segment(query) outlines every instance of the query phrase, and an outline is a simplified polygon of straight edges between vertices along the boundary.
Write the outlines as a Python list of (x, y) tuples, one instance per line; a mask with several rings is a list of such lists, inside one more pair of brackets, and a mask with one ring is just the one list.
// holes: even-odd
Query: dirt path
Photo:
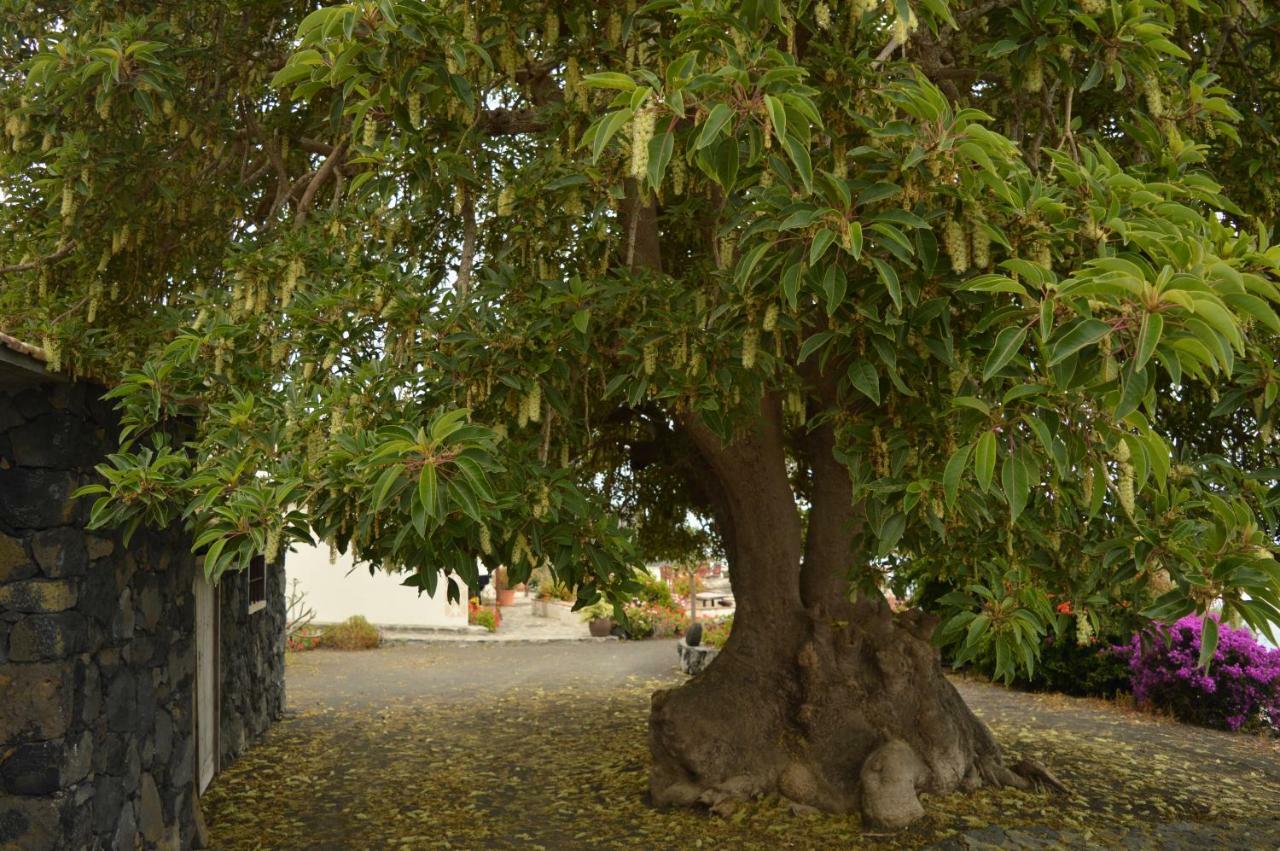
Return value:
[(872, 848), (937, 846), (1023, 848), (1099, 847), (1280, 848), (1280, 751), (1274, 743), (1163, 722), (1094, 702), (1021, 694), (970, 681), (957, 682), (966, 698), (1013, 754), (1041, 758), (1073, 788), (1069, 797), (1001, 791), (929, 799), (927, 819), (905, 834), (863, 834), (856, 817), (793, 817), (777, 801), (752, 802), (723, 820), (686, 812), (656, 813), (643, 803), (647, 766), (645, 728), (650, 692), (681, 680), (671, 642), (407, 646), (365, 653), (312, 652), (291, 658), (288, 673), (290, 714), (263, 743), (216, 780), (204, 803), (216, 848)]

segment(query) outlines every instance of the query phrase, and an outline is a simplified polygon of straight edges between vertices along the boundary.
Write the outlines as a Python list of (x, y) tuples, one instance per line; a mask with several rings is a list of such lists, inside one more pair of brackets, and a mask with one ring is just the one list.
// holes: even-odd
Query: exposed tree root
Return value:
[[(678, 689), (655, 693), (652, 703), (650, 745), (653, 758), (650, 781), (651, 798), (657, 806), (702, 806), (719, 813), (731, 812), (734, 802), (774, 793), (794, 803), (800, 811), (859, 812), (869, 826), (890, 829), (905, 827), (925, 814), (919, 795), (994, 787), (1066, 789), (1046, 767), (1027, 760), (1008, 767), (990, 731), (967, 707), (942, 672), (937, 653), (926, 637), (932, 625), (917, 614), (893, 616), (884, 605), (859, 605), (855, 622), (835, 623), (811, 614), (802, 629), (776, 626), (765, 634), (736, 629), (726, 649), (703, 674)], [(788, 646), (786, 635), (799, 636)]]

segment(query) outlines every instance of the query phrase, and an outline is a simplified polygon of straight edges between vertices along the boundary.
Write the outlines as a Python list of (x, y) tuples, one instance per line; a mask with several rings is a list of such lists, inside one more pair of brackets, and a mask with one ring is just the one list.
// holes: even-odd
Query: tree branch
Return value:
[(316, 194), (320, 187), (334, 170), (346, 151), (347, 142), (344, 140), (337, 145), (314, 175), (307, 187), (299, 203), (294, 225), (296, 227), (301, 226), (304, 222)]
[(67, 257), (75, 251), (77, 243), (71, 242), (48, 255), (36, 260), (0, 267), (0, 275), (14, 274), (36, 269), (44, 265), (55, 263)]

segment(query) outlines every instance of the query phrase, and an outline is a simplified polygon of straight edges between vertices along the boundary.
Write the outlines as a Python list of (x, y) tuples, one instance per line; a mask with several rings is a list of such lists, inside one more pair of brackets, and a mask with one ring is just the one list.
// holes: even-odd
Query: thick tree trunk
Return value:
[(681, 687), (654, 694), (650, 721), (651, 795), (655, 805), (731, 806), (734, 800), (775, 792), (802, 805), (833, 812), (859, 812), (876, 827), (901, 827), (923, 814), (918, 795), (993, 784), (1026, 786), (1026, 782), (1003, 765), (998, 745), (945, 678), (929, 635), (933, 624), (918, 613), (894, 614), (880, 596), (849, 602), (847, 578), (858, 530), (847, 474), (830, 454), (833, 436), (820, 430), (812, 437), (813, 499), (802, 559), (801, 525), (787, 475), (777, 399), (767, 399), (757, 430), (726, 446), (698, 422), (689, 423), (689, 431), (715, 478), (720, 496), (713, 501), (717, 522), (724, 534), (737, 608), (731, 639), (707, 670)]

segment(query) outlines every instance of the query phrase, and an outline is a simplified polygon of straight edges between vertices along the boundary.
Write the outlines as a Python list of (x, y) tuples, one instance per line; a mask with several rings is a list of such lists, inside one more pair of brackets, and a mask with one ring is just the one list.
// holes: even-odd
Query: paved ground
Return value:
[(555, 618), (533, 616), (533, 598), (518, 593), (514, 605), (501, 607), (502, 622), (498, 629), (491, 633), (481, 627), (471, 625), (465, 629), (417, 630), (406, 629), (384, 630), (384, 638), (391, 643), (429, 644), (447, 642), (483, 643), (570, 641), (604, 641), (590, 636), (588, 625), (575, 615), (569, 623)]
[(995, 790), (926, 799), (927, 818), (907, 832), (889, 835), (864, 833), (855, 817), (793, 817), (778, 801), (753, 802), (724, 820), (688, 812), (656, 813), (644, 803), (648, 695), (656, 688), (681, 682), (671, 641), (402, 646), (364, 653), (316, 651), (289, 658), (289, 715), (263, 743), (216, 780), (204, 803), (216, 848), (889, 848), (1280, 848), (1280, 748), (1272, 741), (1191, 728), (1095, 702), (1022, 694), (963, 679), (957, 685), (1013, 755), (1040, 758), (1072, 787), (1069, 797)]

